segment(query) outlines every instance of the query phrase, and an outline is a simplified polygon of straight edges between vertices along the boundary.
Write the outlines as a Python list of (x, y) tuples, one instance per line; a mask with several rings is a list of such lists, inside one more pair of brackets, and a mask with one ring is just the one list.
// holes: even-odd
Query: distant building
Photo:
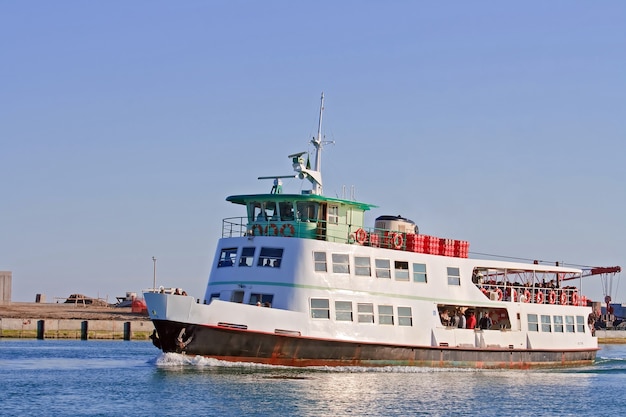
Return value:
[(12, 271), (0, 271), (0, 303), (11, 303), (11, 295), (12, 275)]

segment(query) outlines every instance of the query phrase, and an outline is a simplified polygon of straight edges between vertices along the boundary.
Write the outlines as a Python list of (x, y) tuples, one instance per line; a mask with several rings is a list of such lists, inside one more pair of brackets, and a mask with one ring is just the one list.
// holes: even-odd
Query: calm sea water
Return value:
[(302, 369), (226, 363), (208, 359), (161, 353), (148, 342), (28, 340), (0, 340), (0, 416), (112, 415), (155, 416), (167, 415), (194, 416), (293, 416), (512, 416), (619, 415), (626, 409), (626, 396), (622, 394), (626, 381), (626, 345), (603, 345), (595, 365), (577, 369), (541, 371), (457, 370), (397, 367), (385, 368)]

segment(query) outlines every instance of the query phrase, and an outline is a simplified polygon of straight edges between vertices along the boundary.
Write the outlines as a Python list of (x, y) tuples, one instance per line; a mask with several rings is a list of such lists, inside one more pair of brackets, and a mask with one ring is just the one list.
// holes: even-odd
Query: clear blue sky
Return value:
[[(337, 143), (324, 149), (323, 163), (326, 195), (341, 195), (342, 186), (355, 186), (357, 199), (380, 206), (366, 216), (369, 225), (381, 214), (400, 214), (416, 221), (423, 233), (471, 241), (469, 251), (592, 266), (626, 265), (626, 100), (626, 3), (619, 1), (439, 2), (413, 1), (199, 1), (148, 1), (69, 1), (0, 2), (0, 270), (13, 270), (13, 301), (33, 301), (39, 292), (50, 300), (76, 293), (110, 298), (152, 286), (153, 256), (157, 257), (157, 285), (184, 287), (194, 297), (203, 295), (223, 217), (243, 216), (241, 208), (224, 201), (227, 195), (269, 191), (272, 183), (255, 180), (258, 175), (290, 174), (289, 153), (310, 149), (308, 142), (316, 132), (320, 92), (326, 95), (325, 136)], [(600, 278), (585, 279), (583, 290), (597, 300), (604, 296)], [(626, 284), (613, 280), (613, 299), (626, 303)], [(288, 180), (285, 191), (300, 191), (300, 181)]]

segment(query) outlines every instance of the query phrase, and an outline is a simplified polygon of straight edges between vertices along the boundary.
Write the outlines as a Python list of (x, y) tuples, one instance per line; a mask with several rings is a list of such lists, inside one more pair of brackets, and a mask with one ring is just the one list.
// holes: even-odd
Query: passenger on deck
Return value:
[(479, 325), (480, 329), (490, 329), (493, 323), (487, 311), (485, 311), (482, 316), (480, 320)]
[(474, 329), (476, 326), (476, 318), (474, 312), (475, 311), (470, 311), (467, 313), (466, 320), (466, 328), (469, 329)]
[(450, 318), (447, 310), (443, 310), (440, 314), (441, 323), (445, 326), (449, 326), (450, 322)]
[(466, 318), (461, 309), (458, 309), (456, 314), (457, 318), (457, 327), (460, 328), (465, 328), (466, 326)]
[(459, 321), (458, 310), (457, 313), (453, 314), (450, 319), (450, 326), (456, 328), (459, 326)]

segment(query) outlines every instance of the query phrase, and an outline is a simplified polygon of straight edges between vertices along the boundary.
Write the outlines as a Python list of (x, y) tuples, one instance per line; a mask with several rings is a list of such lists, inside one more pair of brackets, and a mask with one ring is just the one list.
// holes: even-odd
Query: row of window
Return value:
[[(412, 326), (412, 314), (411, 307), (397, 307), (395, 316), (394, 314), (394, 307), (390, 305), (378, 305), (376, 310), (378, 319), (378, 324), (385, 325), (395, 325), (397, 317), (397, 325), (402, 326)], [(331, 319), (331, 305), (329, 299), (317, 298), (311, 298), (310, 303), (311, 318), (320, 319)], [(351, 322), (355, 321), (352, 301), (334, 301), (334, 321), (346, 321)], [(376, 315), (373, 303), (356, 303), (356, 321), (359, 323), (376, 323)]]
[[(317, 221), (320, 210), (320, 204), (316, 202), (295, 202), (296, 209), (294, 212), (294, 202), (290, 201), (282, 201), (277, 203), (273, 201), (267, 201), (263, 202), (248, 202), (248, 215), (250, 220), (259, 222), (276, 221), (292, 221), (296, 220), (303, 221)], [(328, 222), (337, 224), (339, 219), (339, 208), (336, 204), (328, 207)]]
[[(231, 302), (240, 303), (244, 303), (244, 301), (247, 301), (248, 304), (255, 305), (262, 305), (268, 307), (272, 305), (274, 294), (250, 293), (249, 298), (245, 300), (245, 291), (239, 290), (231, 292), (230, 299)], [(209, 303), (214, 300), (218, 300), (221, 299), (221, 293), (217, 292), (217, 293), (210, 293)]]
[[(345, 274), (349, 274), (353, 272), (355, 276), (360, 276), (392, 279), (393, 278), (398, 281), (408, 281), (412, 279), (414, 282), (427, 283), (427, 273), (426, 264), (420, 263), (410, 263), (406, 261), (392, 261), (388, 259), (383, 259), (375, 258), (372, 266), (371, 257), (365, 256), (354, 256), (354, 267), (352, 271), (351, 267), (350, 258), (348, 254), (331, 253), (331, 259), (332, 273)], [(328, 272), (328, 261), (326, 252), (313, 252), (314, 262), (314, 268), (316, 272)], [(448, 285), (460, 285), (460, 269), (457, 267), (447, 267)]]
[[(237, 261), (237, 256), (238, 248), (234, 248), (225, 248), (221, 250), (218, 262), (218, 268), (225, 267), (232, 267), (236, 265), (243, 267), (253, 267), (256, 247), (243, 247), (238, 262)], [(257, 266), (270, 267), (279, 267), (283, 256), (283, 248), (274, 248), (262, 247), (257, 262)]]
[(585, 333), (585, 320), (584, 316), (567, 316), (553, 315), (555, 316), (546, 315), (528, 314), (528, 327), (529, 331), (538, 332), (541, 328), (541, 332), (554, 333), (560, 333), (567, 332), (572, 333), (574, 332)]
[[(343, 274), (354, 274), (355, 276), (372, 277), (387, 279), (393, 278), (397, 281), (411, 281), (421, 283), (428, 283), (426, 264), (403, 261), (375, 258), (373, 265), (370, 256), (355, 256), (352, 265), (348, 254), (332, 253), (330, 260), (332, 273)], [(253, 267), (256, 247), (243, 247), (237, 262), (238, 248), (222, 248), (218, 261), (218, 268), (238, 266), (243, 267)], [(260, 253), (255, 265), (266, 267), (280, 267), (283, 256), (283, 248), (260, 247)], [(329, 272), (329, 266), (326, 252), (317, 252), (313, 252), (314, 270), (318, 272)], [(459, 286), (461, 282), (459, 267), (447, 267), (447, 277), (449, 285)]]

